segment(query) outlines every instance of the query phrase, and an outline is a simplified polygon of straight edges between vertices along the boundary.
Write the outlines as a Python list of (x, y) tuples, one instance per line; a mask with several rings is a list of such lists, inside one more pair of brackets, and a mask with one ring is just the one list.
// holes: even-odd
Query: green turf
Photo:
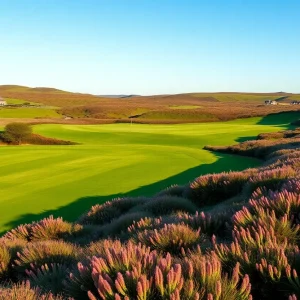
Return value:
[(190, 109), (195, 109), (200, 108), (203, 106), (195, 105), (172, 105), (170, 106), (169, 107), (169, 108), (174, 109), (185, 109), (189, 110)]
[(60, 118), (63, 117), (54, 110), (54, 109), (47, 107), (46, 108), (42, 107), (39, 108), (35, 107), (27, 107), (15, 108), (3, 107), (5, 108), (0, 108), (0, 118), (49, 118), (47, 117), (56, 118)]
[(21, 223), (30, 222), (51, 214), (57, 216), (61, 215), (68, 220), (74, 220), (92, 205), (96, 203), (103, 202), (115, 197), (129, 195), (151, 195), (172, 184), (183, 184), (202, 174), (227, 170), (239, 170), (257, 165), (259, 161), (255, 159), (224, 154), (217, 155), (201, 149), (206, 145), (228, 145), (256, 135), (262, 132), (276, 131), (287, 127), (285, 117), (278, 117), (276, 125), (273, 118), (270, 126), (260, 118), (256, 118), (232, 121), (224, 123), (214, 123), (167, 125), (114, 124), (106, 125), (38, 125), (34, 127), (34, 132), (47, 136), (82, 143), (74, 146), (0, 146), (0, 189), (1, 193), (0, 202), (0, 230), (8, 229)]
[(28, 101), (23, 100), (19, 99), (9, 98), (5, 98), (5, 99), (7, 103), (7, 104), (12, 105), (14, 105), (23, 104), (27, 102), (28, 104)]

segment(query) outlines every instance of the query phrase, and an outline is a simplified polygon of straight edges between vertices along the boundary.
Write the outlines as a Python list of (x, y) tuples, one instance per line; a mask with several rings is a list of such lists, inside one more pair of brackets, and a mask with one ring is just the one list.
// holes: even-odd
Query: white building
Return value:
[(273, 100), (266, 100), (265, 103), (267, 105), (278, 105), (277, 101)]
[(4, 106), (8, 104), (7, 103), (4, 99), (0, 97), (0, 106)]

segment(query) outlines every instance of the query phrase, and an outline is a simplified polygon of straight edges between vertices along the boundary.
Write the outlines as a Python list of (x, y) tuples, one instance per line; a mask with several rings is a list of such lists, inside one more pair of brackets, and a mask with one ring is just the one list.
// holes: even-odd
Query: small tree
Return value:
[(5, 126), (5, 131), (2, 136), (5, 141), (8, 142), (19, 144), (20, 144), (27, 138), (32, 134), (32, 129), (30, 125), (23, 123), (10, 123)]

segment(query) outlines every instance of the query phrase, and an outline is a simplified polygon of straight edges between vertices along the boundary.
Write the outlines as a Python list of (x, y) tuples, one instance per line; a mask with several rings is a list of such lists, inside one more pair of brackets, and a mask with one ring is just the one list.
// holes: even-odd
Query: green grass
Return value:
[(202, 107), (203, 106), (195, 105), (171, 105), (173, 106), (169, 106), (169, 108), (174, 109), (188, 109), (186, 110), (193, 109), (197, 109)]
[(23, 100), (19, 99), (9, 98), (5, 98), (5, 99), (7, 103), (7, 104), (12, 105), (14, 105), (23, 104), (27, 102), (28, 104), (28, 101)]
[(103, 202), (115, 197), (130, 195), (151, 195), (172, 184), (184, 184), (198, 176), (205, 173), (244, 169), (258, 165), (259, 161), (255, 159), (224, 154), (218, 155), (201, 149), (205, 145), (229, 145), (247, 137), (252, 137), (262, 132), (278, 131), (279, 125), (281, 129), (287, 128), (286, 119), (278, 117), (276, 124), (266, 125), (261, 118), (256, 118), (232, 121), (224, 123), (214, 123), (167, 125), (114, 124), (106, 125), (39, 125), (34, 127), (34, 131), (45, 136), (74, 141), (82, 144), (73, 146), (0, 146), (0, 189), (1, 193), (0, 202), (1, 215), (0, 220), (0, 230), (6, 230), (19, 224), (39, 219), (50, 214), (57, 216), (62, 216), (68, 220), (74, 220), (93, 204)]
[(6, 107), (8, 108), (1, 108), (0, 111), (0, 118), (60, 118), (63, 117), (54, 110), (54, 109), (47, 107), (46, 108), (42, 107), (41, 108), (31, 107), (11, 108)]

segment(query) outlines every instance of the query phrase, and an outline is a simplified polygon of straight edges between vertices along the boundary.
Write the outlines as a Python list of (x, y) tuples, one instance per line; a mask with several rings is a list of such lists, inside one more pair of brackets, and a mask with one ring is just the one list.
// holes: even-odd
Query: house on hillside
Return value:
[(277, 101), (273, 100), (266, 100), (265, 103), (265, 105), (277, 105), (278, 104)]
[(300, 101), (297, 101), (295, 100), (291, 102), (291, 105), (300, 105)]
[(4, 106), (8, 104), (7, 103), (4, 99), (0, 97), (0, 106)]

